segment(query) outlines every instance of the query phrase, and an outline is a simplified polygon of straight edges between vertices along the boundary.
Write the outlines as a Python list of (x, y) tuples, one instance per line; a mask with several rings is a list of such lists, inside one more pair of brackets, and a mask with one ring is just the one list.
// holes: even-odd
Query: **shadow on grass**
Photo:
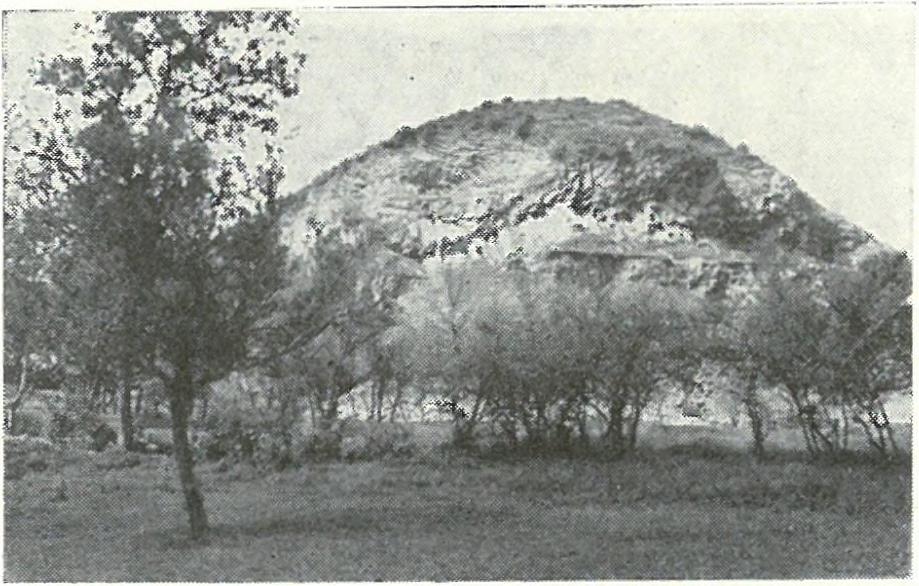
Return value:
[(187, 527), (182, 526), (146, 533), (143, 537), (144, 543), (165, 551), (186, 550), (211, 546), (235, 547), (248, 545), (254, 540), (297, 537), (308, 542), (312, 539), (335, 540), (351, 540), (397, 532), (403, 537), (409, 534), (430, 535), (443, 531), (455, 530), (460, 525), (473, 526), (496, 525), (513, 518), (513, 512), (510, 508), (492, 503), (445, 503), (441, 506), (401, 506), (331, 509), (295, 514), (277, 514), (255, 520), (243, 519), (233, 522), (213, 522), (207, 537), (201, 540), (192, 540)]
[(296, 536), (307, 538), (313, 536), (340, 538), (355, 537), (362, 533), (372, 533), (384, 531), (386, 527), (369, 511), (326, 511), (319, 514), (280, 515), (254, 520), (242, 520), (235, 522), (219, 522), (212, 525), (206, 538), (201, 540), (192, 540), (186, 527), (177, 527), (171, 530), (166, 529), (145, 535), (144, 540), (155, 544), (163, 550), (184, 550), (215, 545), (237, 546), (259, 539)]

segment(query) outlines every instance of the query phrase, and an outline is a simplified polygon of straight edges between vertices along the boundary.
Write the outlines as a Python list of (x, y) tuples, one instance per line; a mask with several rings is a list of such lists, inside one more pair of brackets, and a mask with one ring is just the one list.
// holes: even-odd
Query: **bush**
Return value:
[(410, 456), (416, 452), (416, 446), (412, 433), (405, 425), (388, 422), (363, 422), (359, 425), (346, 426), (343, 434), (342, 449), (342, 457), (347, 461), (368, 460), (379, 459), (387, 457), (401, 457)]
[(230, 463), (246, 463), (260, 468), (271, 467), (282, 469), (295, 463), (313, 449), (321, 449), (304, 441), (302, 434), (285, 430), (258, 420), (248, 424), (238, 421), (210, 420), (208, 430), (197, 433), (197, 440), (194, 447), (197, 459)]
[(251, 459), (254, 453), (258, 435), (257, 431), (238, 421), (228, 421), (217, 418), (209, 418), (206, 424), (207, 434), (203, 435), (197, 443), (198, 453), (208, 460), (232, 459), (230, 460)]
[(416, 130), (408, 126), (402, 126), (391, 139), (383, 142), (383, 148), (396, 149), (401, 148), (404, 146), (417, 143), (417, 134)]
[(503, 450), (509, 446), (507, 435), (494, 423), (481, 423), (472, 427), (461, 425), (453, 425), (449, 448), (478, 455), (498, 450)]
[(7, 453), (22, 453), (32, 451), (51, 451), (54, 447), (50, 440), (43, 438), (38, 438), (26, 435), (10, 435), (5, 438), (4, 443)]
[(43, 471), (49, 468), (50, 465), (48, 456), (46, 454), (32, 453), (27, 455), (25, 461), (25, 465), (29, 470), (37, 472)]
[(337, 460), (341, 457), (342, 447), (342, 437), (337, 431), (329, 430), (316, 430), (308, 434), (299, 436), (295, 450), (299, 461), (321, 462)]
[(141, 464), (142, 460), (138, 453), (126, 451), (122, 446), (118, 446), (105, 451), (100, 454), (95, 462), (95, 466), (101, 470), (109, 470), (133, 468)]
[(79, 431), (79, 420), (70, 414), (65, 412), (56, 412), (51, 415), (51, 420), (50, 425), (49, 436), (51, 440), (60, 443), (67, 439), (76, 435)]
[(518, 127), (516, 131), (516, 136), (521, 140), (526, 141), (531, 136), (536, 120), (534, 116), (530, 114), (524, 120)]
[(351, 419), (334, 422), (329, 429), (318, 429), (310, 432), (299, 438), (292, 450), (295, 461), (315, 462), (341, 460), (350, 462), (374, 460), (393, 457), (406, 457), (416, 453), (417, 445), (414, 436), (405, 425), (388, 422), (367, 422)]
[(292, 434), (271, 432), (261, 432), (256, 438), (253, 453), (251, 460), (257, 467), (273, 467), (280, 470), (291, 466), (297, 458), (295, 457)]
[(420, 137), (424, 143), (432, 143), (436, 139), (438, 132), (438, 128), (436, 124), (433, 123), (429, 123), (422, 126), (418, 129)]
[[(230, 463), (244, 462), (258, 467), (272, 465), (283, 467), (295, 459), (293, 446), (297, 431), (299, 417), (297, 408), (282, 409), (281, 405), (284, 398), (271, 380), (251, 374), (232, 379), (213, 389), (204, 429), (197, 432), (196, 451), (201, 458), (213, 461), (226, 460)], [(273, 402), (270, 398), (279, 399)]]
[(507, 124), (505, 120), (498, 118), (494, 118), (489, 123), (489, 129), (494, 132), (498, 132), (504, 128)]
[(92, 450), (99, 452), (103, 451), (108, 447), (117, 443), (118, 436), (117, 432), (108, 425), (104, 423), (98, 423), (90, 433), (91, 443)]
[(49, 440), (25, 435), (9, 436), (5, 438), (4, 453), (5, 478), (11, 480), (19, 480), (29, 472), (40, 472), (52, 467), (54, 452), (53, 445)]
[(154, 428), (146, 428), (141, 431), (136, 439), (137, 446), (140, 450), (148, 453), (161, 454), (171, 454), (173, 447), (173, 443), (170, 429)]
[(51, 414), (46, 411), (30, 408), (23, 408), (18, 411), (13, 419), (11, 432), (15, 435), (24, 435), (34, 437), (49, 437), (52, 425), (52, 419)]

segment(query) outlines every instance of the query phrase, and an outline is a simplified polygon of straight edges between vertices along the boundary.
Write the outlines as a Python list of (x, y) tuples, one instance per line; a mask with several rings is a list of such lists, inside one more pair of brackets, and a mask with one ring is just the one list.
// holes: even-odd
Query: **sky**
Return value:
[[(915, 113), (914, 18), (911, 5), (814, 5), (625, 8), (593, 10), (316, 10), (300, 12), (301, 28), (290, 44), (309, 54), (299, 95), (281, 106), (281, 134), (287, 155), (287, 188), (294, 191), (334, 163), (392, 135), (397, 129), (510, 95), (516, 100), (582, 96), (597, 101), (622, 98), (650, 112), (689, 125), (702, 124), (732, 144), (746, 143), (750, 150), (791, 177), (817, 201), (898, 248), (911, 250)], [(47, 108), (50, 101), (28, 83), (27, 69), (40, 51), (50, 55), (69, 50), (73, 20), (87, 17), (72, 13), (15, 12), (6, 14), (4, 89), (7, 101), (18, 101), (31, 113)]]

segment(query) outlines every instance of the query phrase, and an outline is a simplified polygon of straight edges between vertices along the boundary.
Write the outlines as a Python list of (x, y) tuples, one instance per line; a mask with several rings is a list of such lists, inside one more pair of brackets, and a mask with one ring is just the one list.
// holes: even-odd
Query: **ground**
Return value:
[(433, 453), (413, 459), (379, 462), (316, 464), (282, 472), (264, 472), (241, 466), (222, 471), (210, 463), (200, 466), (213, 532), (206, 544), (190, 544), (168, 457), (144, 455), (136, 467), (101, 469), (98, 456), (71, 457), (51, 469), (5, 482), (5, 581), (135, 581), (480, 580), (905, 576), (909, 572), (910, 472), (908, 464), (812, 464), (789, 456), (758, 465), (741, 453), (716, 452), (695, 441), (691, 447), (648, 446), (632, 458), (614, 462), (563, 459), (483, 460)]

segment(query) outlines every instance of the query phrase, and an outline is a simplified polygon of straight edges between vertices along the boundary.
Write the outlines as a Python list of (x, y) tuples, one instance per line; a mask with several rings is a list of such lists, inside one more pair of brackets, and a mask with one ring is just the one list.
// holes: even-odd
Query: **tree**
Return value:
[(369, 350), (371, 363), (370, 396), (368, 419), (381, 423), (387, 416), (390, 421), (395, 421), (397, 414), (405, 401), (405, 389), (412, 381), (407, 352), (409, 347), (403, 336), (404, 332), (396, 326), (388, 330), (384, 335), (374, 339)]
[(429, 309), (411, 311), (413, 337), (423, 341), (414, 355), (419, 382), (439, 388), (443, 403), (454, 408), (457, 441), (468, 442), (478, 422), (489, 422), (510, 447), (568, 449), (575, 438), (588, 443), (587, 414), (590, 407), (606, 425), (606, 443), (612, 455), (635, 448), (642, 412), (663, 385), (676, 381), (683, 384), (698, 358), (692, 351), (702, 301), (650, 284), (618, 284), (597, 288), (574, 282), (565, 282), (541, 272), (533, 272), (522, 266), (491, 264), (484, 260), (445, 265), (434, 280), (412, 294), (425, 298)]
[(832, 355), (821, 359), (821, 369), (830, 388), (848, 408), (849, 417), (861, 426), (869, 443), (882, 455), (898, 449), (884, 405), (883, 396), (909, 388), (911, 379), (911, 307), (908, 300), (911, 290), (911, 272), (907, 256), (900, 254), (879, 253), (865, 258), (855, 267), (842, 269), (831, 275), (827, 287), (827, 297), (833, 320), (833, 338)]
[(769, 406), (764, 394), (769, 378), (763, 375), (764, 364), (768, 362), (768, 357), (758, 353), (768, 347), (758, 342), (763, 333), (756, 329), (762, 326), (759, 320), (761, 308), (749, 300), (737, 302), (724, 302), (712, 305), (706, 313), (706, 320), (701, 335), (697, 340), (697, 348), (703, 359), (700, 364), (699, 373), (713, 389), (720, 386), (746, 416), (750, 427), (753, 455), (759, 460), (766, 456), (765, 443), (768, 432)]
[(694, 351), (699, 333), (702, 301), (665, 287), (647, 283), (615, 283), (604, 290), (584, 326), (594, 325), (594, 347), (596, 366), (590, 380), (592, 403), (597, 414), (606, 424), (605, 434), (610, 452), (614, 454), (635, 449), (638, 429), (644, 410), (662, 386), (675, 384), (681, 386), (688, 384), (699, 360)]
[[(54, 213), (61, 248), (82, 267), (89, 285), (105, 287), (118, 302), (112, 315), (113, 335), (128, 370), (153, 374), (163, 381), (169, 400), (175, 457), (193, 538), (205, 536), (208, 524), (189, 442), (189, 423), (196, 393), (251, 359), (250, 337), (276, 309), (278, 293), (285, 284), (287, 259), (280, 241), (275, 201), (283, 173), (278, 150), (269, 142), (278, 125), (273, 111), (277, 98), (297, 94), (296, 74), (304, 56), (272, 51), (265, 40), (294, 30), (294, 20), (285, 12), (171, 13), (100, 13), (90, 34), (92, 60), (61, 56), (40, 65), (36, 79), (66, 100), (78, 100), (83, 120), (75, 133), (36, 133), (31, 144), (23, 146), (22, 188), (42, 192)], [(265, 133), (266, 162), (251, 165), (241, 153), (261, 133)], [(62, 121), (70, 112), (58, 105)]]
[(866, 259), (854, 268), (836, 267), (823, 283), (791, 278), (772, 272), (765, 281), (754, 306), (750, 309), (744, 329), (749, 351), (768, 382), (783, 388), (797, 412), (796, 416), (810, 454), (815, 456), (836, 454), (847, 449), (849, 420), (861, 423), (871, 443), (883, 453), (894, 438), (881, 401), (883, 392), (908, 387), (910, 361), (908, 328), (903, 326), (911, 313), (907, 300), (910, 288), (909, 268), (903, 257), (884, 254)]
[(27, 400), (34, 388), (33, 379), (39, 369), (47, 369), (59, 363), (59, 353), (54, 342), (61, 332), (61, 321), (56, 318), (60, 300), (59, 292), (48, 276), (54, 247), (53, 238), (40, 214), (33, 214), (26, 217), (15, 218), (8, 215), (4, 219), (4, 379), (15, 381), (15, 385), (5, 385), (6, 428), (13, 429), (18, 408)]
[(832, 337), (830, 313), (812, 284), (800, 278), (790, 278), (773, 271), (765, 279), (755, 303), (745, 315), (740, 335), (747, 343), (746, 352), (753, 357), (767, 383), (781, 388), (795, 410), (795, 417), (804, 438), (807, 449), (814, 456), (826, 453), (836, 453), (842, 446), (843, 434), (833, 411), (833, 397), (828, 395), (818, 367), (823, 359), (832, 357), (832, 352), (828, 352), (828, 344)]
[(433, 395), (435, 401), (449, 410), (453, 417), (455, 441), (461, 445), (470, 441), (475, 427), (482, 418), (490, 399), (487, 373), (483, 367), (488, 352), (482, 342), (484, 333), (476, 324), (477, 316), (496, 299), (507, 299), (498, 295), (500, 288), (494, 279), (495, 269), (486, 260), (465, 258), (460, 260), (448, 260), (430, 268), (428, 279), (422, 281), (402, 298), (399, 328), (405, 344), (411, 377), (422, 390), (421, 401)]
[[(284, 321), (294, 326), (288, 334), (296, 343), (277, 350), (277, 345), (267, 340), (266, 370), (283, 380), (288, 397), (295, 405), (306, 398), (312, 414), (323, 427), (329, 427), (338, 415), (340, 400), (365, 383), (386, 384), (399, 378), (392, 370), (396, 358), (385, 346), (383, 338), (394, 327), (398, 300), (419, 271), (416, 264), (391, 251), (387, 245), (392, 227), (359, 215), (349, 215), (339, 226), (318, 230), (311, 236), (308, 258), (286, 293), (290, 297), (284, 308)], [(297, 324), (311, 324), (306, 329)]]

